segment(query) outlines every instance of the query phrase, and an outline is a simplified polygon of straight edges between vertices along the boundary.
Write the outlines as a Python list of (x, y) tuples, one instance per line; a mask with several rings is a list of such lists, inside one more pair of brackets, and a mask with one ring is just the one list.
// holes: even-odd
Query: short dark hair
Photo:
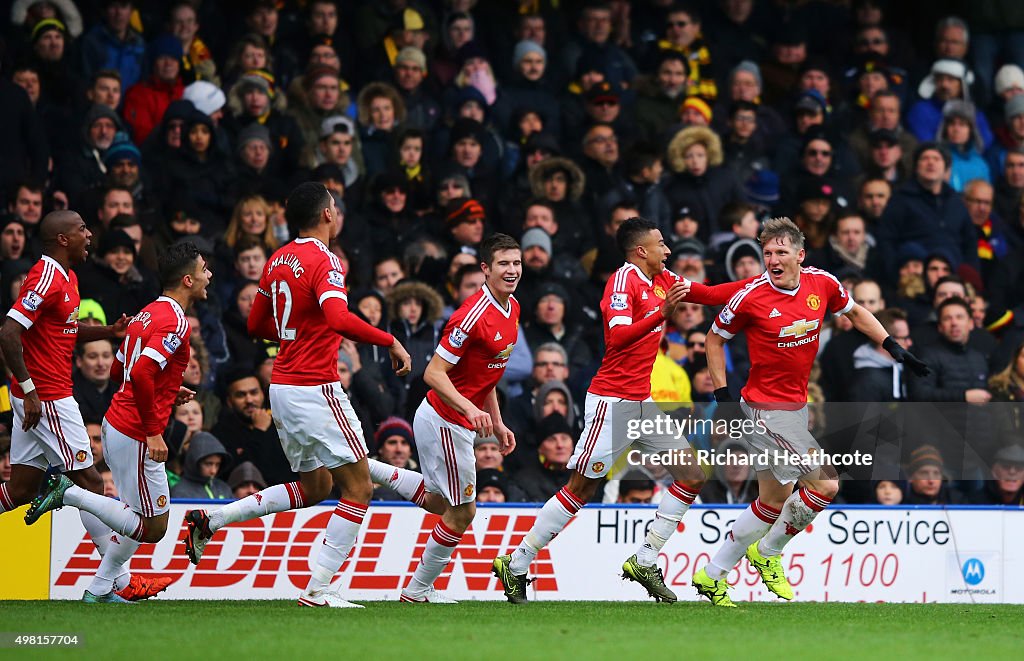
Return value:
[(185, 241), (173, 244), (161, 253), (158, 259), (158, 268), (161, 287), (166, 290), (177, 287), (185, 275), (192, 273), (197, 260), (203, 255), (193, 242)]
[(298, 231), (312, 229), (319, 221), (321, 212), (331, 204), (330, 193), (322, 183), (316, 182), (305, 182), (298, 185), (289, 195), (286, 202), (285, 218), (289, 226)]
[(944, 300), (938, 307), (936, 311), (936, 317), (940, 319), (945, 308), (952, 306), (961, 306), (966, 312), (968, 317), (971, 318), (971, 310), (968, 301), (962, 297), (958, 296), (954, 296)]
[(642, 238), (652, 231), (659, 228), (654, 222), (639, 216), (625, 220), (617, 231), (616, 238), (617, 245), (623, 253), (628, 253), (641, 242)]
[(237, 258), (242, 253), (255, 248), (262, 250), (265, 256), (268, 256), (266, 247), (260, 237), (246, 234), (240, 237), (234, 248), (233, 253), (234, 258)]
[(512, 237), (506, 234), (500, 233), (495, 233), (485, 238), (480, 245), (480, 252), (481, 262), (491, 266), (493, 262), (496, 252), (507, 250), (521, 250), (520, 244)]
[(893, 334), (896, 321), (907, 321), (907, 316), (906, 312), (899, 308), (886, 308), (875, 315), (878, 320), (889, 335)]
[(116, 215), (110, 222), (109, 229), (111, 231), (118, 229), (122, 229), (141, 225), (140, 221), (133, 215), (121, 213)]
[(739, 111), (750, 111), (756, 114), (758, 109), (758, 105), (748, 101), (740, 100), (732, 102), (729, 108), (729, 118), (733, 118)]
[(639, 143), (627, 152), (623, 161), (623, 169), (626, 175), (630, 177), (639, 175), (646, 168), (652, 167), (662, 158), (661, 153), (657, 148), (652, 145), (644, 143)]
[(23, 179), (15, 182), (11, 187), (11, 193), (10, 197), (12, 202), (17, 198), (18, 191), (23, 188), (24, 188), (30, 192), (42, 195), (46, 189), (41, 182), (31, 179)]
[(479, 264), (474, 263), (472, 264), (465, 264), (459, 267), (455, 273), (452, 281), (456, 288), (461, 287), (461, 285), (466, 276), (476, 273), (483, 272)]
[(724, 232), (730, 232), (733, 226), (741, 223), (746, 214), (755, 212), (753, 206), (743, 202), (730, 202), (723, 207), (719, 215), (719, 229)]
[(605, 225), (610, 225), (615, 212), (620, 210), (639, 211), (640, 206), (634, 198), (625, 198), (613, 205), (609, 210), (607, 215), (604, 220)]

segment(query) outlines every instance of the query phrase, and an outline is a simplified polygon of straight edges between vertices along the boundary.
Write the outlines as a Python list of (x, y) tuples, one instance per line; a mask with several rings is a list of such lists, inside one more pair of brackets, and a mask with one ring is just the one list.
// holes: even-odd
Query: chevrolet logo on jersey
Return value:
[(496, 355), (495, 354), (494, 360), (508, 360), (512, 352), (514, 347), (514, 343), (509, 343), (507, 347)]
[(781, 329), (779, 333), (780, 338), (788, 337), (799, 338), (805, 336), (810, 332), (818, 329), (821, 320), (815, 320), (809, 321), (805, 319), (801, 319), (794, 322), (790, 325)]

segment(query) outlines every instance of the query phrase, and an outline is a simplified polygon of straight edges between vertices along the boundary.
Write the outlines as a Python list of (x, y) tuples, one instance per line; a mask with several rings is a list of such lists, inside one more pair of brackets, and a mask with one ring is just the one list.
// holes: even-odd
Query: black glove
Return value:
[(912, 371), (917, 376), (922, 377), (930, 374), (931, 370), (927, 364), (922, 361), (913, 354), (905, 349), (890, 336), (887, 336), (882, 345), (898, 363), (902, 363)]
[(731, 402), (735, 402), (735, 399), (731, 396), (728, 386), (714, 389), (714, 398), (716, 402), (721, 403)]

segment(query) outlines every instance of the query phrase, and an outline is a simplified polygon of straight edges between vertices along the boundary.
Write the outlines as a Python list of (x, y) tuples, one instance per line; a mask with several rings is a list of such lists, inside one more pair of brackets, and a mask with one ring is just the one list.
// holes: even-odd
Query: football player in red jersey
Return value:
[(349, 311), (345, 272), (339, 259), (327, 247), (341, 230), (343, 219), (329, 191), (320, 183), (308, 182), (299, 185), (288, 197), (285, 214), (289, 225), (297, 231), (299, 237), (277, 250), (267, 263), (247, 322), (250, 335), (280, 342), (281, 347), (274, 364), (270, 390), (273, 418), (292, 471), (301, 474), (298, 482), (275, 485), (214, 511), (193, 510), (186, 515), (189, 530), (184, 543), (190, 560), (197, 565), (211, 536), (228, 524), (318, 503), (329, 496), (333, 481), (342, 495), (329, 524), (309, 583), (298, 599), (300, 606), (361, 608), (327, 589), (355, 542), (373, 490), (366, 458), (367, 450), (358, 418), (340, 384), (336, 361), (343, 337), (388, 347), (397, 376), (409, 374), (411, 359), (404, 347), (390, 334), (371, 326)]
[(759, 572), (766, 587), (782, 599), (793, 599), (793, 590), (783, 572), (781, 553), (786, 544), (813, 521), (838, 492), (839, 484), (835, 470), (815, 457), (820, 448), (808, 429), (807, 387), (810, 370), (819, 347), (819, 334), (827, 314), (844, 315), (873, 342), (886, 348), (894, 359), (921, 376), (928, 373), (929, 367), (889, 337), (879, 321), (867, 310), (853, 302), (837, 278), (824, 270), (801, 267), (805, 257), (804, 235), (788, 217), (768, 220), (760, 236), (766, 271), (739, 291), (720, 312), (706, 341), (706, 353), (718, 403), (733, 402), (726, 384), (724, 343), (741, 331), (745, 331), (751, 358), (750, 374), (739, 405), (754, 427), (745, 437), (756, 455), (768, 457), (767, 465), (757, 472), (760, 496), (736, 520), (717, 554), (692, 577), (696, 590), (717, 606), (734, 606), (727, 592), (727, 574), (744, 554)]
[[(89, 440), (79, 408), (72, 396), (71, 359), (75, 343), (123, 337), (128, 321), (124, 316), (111, 326), (78, 326), (79, 296), (76, 273), (70, 268), (85, 261), (91, 235), (80, 215), (72, 211), (58, 211), (47, 215), (41, 222), (39, 231), (43, 246), (43, 257), (30, 271), (0, 333), (0, 345), (14, 378), (11, 389), (14, 423), (11, 452), (12, 469), (10, 481), (0, 486), (0, 514), (27, 503), (38, 493), (48, 465), (59, 468), (74, 483), (91, 492), (102, 494), (102, 481), (94, 466)], [(126, 571), (117, 580), (117, 587), (126, 598), (147, 598), (164, 589), (169, 581), (133, 576)], [(80, 518), (102, 557), (112, 543), (119, 543), (122, 538), (92, 514), (83, 511)]]
[(105, 460), (112, 472), (121, 502), (98, 495), (75, 485), (64, 475), (51, 476), (43, 493), (33, 500), (25, 520), (31, 524), (47, 511), (68, 505), (91, 513), (123, 536), (118, 543), (110, 545), (83, 599), (86, 603), (122, 603), (127, 600), (117, 594), (115, 583), (133, 554), (142, 543), (157, 543), (166, 534), (169, 506), (169, 488), (164, 464), (169, 452), (162, 436), (173, 406), (189, 400), (194, 393), (180, 385), (190, 357), (189, 337), (191, 330), (185, 311), (197, 301), (205, 300), (211, 275), (199, 250), (191, 242), (171, 246), (159, 258), (159, 271), (163, 293), (131, 319), (116, 358), (114, 372), (123, 374), (123, 381), (104, 418), (101, 432)]
[(512, 237), (496, 233), (481, 243), (481, 266), (487, 279), (480, 291), (466, 300), (448, 321), (436, 351), (425, 371), (424, 380), (431, 389), (415, 413), (414, 428), (428, 500), (440, 496), (444, 506), (441, 520), (435, 526), (409, 584), (402, 590), (401, 601), (423, 603), (456, 603), (434, 590), (433, 583), (450, 561), (453, 551), (475, 516), (476, 480), (474, 441), (476, 437), (496, 436), (502, 453), (507, 456), (515, 447), (514, 435), (502, 422), (495, 387), (503, 373), (518, 338), (519, 304), (512, 295), (522, 275), (521, 247)]
[(626, 439), (627, 424), (661, 413), (651, 398), (651, 375), (665, 321), (683, 298), (701, 303), (722, 302), (743, 283), (730, 283), (716, 288), (690, 282), (665, 269), (664, 262), (671, 254), (655, 224), (643, 218), (630, 218), (621, 225), (615, 238), (628, 261), (609, 278), (601, 303), (606, 350), (600, 367), (588, 390), (585, 407), (585, 428), (567, 467), (574, 470), (567, 485), (543, 506), (532, 529), (512, 554), (497, 557), (492, 566), (504, 586), (506, 597), (513, 603), (526, 602), (526, 573), (533, 559), (566, 525), (591, 496), (617, 459), (635, 443), (647, 451), (681, 450), (686, 458), (669, 467), (675, 480), (660, 505), (655, 523), (637, 553), (623, 564), (624, 577), (638, 582), (658, 601), (675, 602), (677, 596), (665, 586), (661, 570), (656, 565), (657, 556), (704, 483), (704, 474), (689, 451), (687, 439), (659, 432)]

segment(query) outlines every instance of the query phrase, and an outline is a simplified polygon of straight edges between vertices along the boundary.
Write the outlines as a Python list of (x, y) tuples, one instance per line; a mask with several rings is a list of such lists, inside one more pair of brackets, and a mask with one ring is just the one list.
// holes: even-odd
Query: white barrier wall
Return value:
[[(1024, 509), (843, 508), (829, 508), (787, 548), (784, 562), (799, 601), (976, 602), (1024, 603)], [(175, 578), (162, 599), (291, 599), (305, 586), (332, 508), (315, 507), (230, 526), (209, 543), (200, 567), (191, 566), (183, 550), (184, 513), (195, 506), (175, 504), (170, 509), (169, 535), (157, 545), (143, 545), (132, 560), (131, 571)], [(641, 600), (647, 597), (640, 586), (620, 580), (621, 564), (635, 549), (656, 514), (651, 507), (587, 506), (538, 558), (531, 569), (533, 600)], [(437, 517), (403, 504), (371, 506), (353, 554), (341, 569), (335, 586), (349, 599), (393, 600), (408, 581)], [(530, 528), (538, 510), (533, 506), (483, 507), (456, 551), (452, 563), (434, 586), (459, 600), (502, 600), (499, 582), (489, 573), (492, 558), (515, 547)], [(658, 559), (669, 585), (684, 601), (697, 599), (689, 578), (708, 560), (741, 508), (693, 507)], [(79, 599), (100, 561), (74, 510), (67, 508), (54, 513), (49, 596), (58, 599)], [(744, 561), (729, 576), (734, 601), (776, 599), (763, 588), (755, 571)]]

